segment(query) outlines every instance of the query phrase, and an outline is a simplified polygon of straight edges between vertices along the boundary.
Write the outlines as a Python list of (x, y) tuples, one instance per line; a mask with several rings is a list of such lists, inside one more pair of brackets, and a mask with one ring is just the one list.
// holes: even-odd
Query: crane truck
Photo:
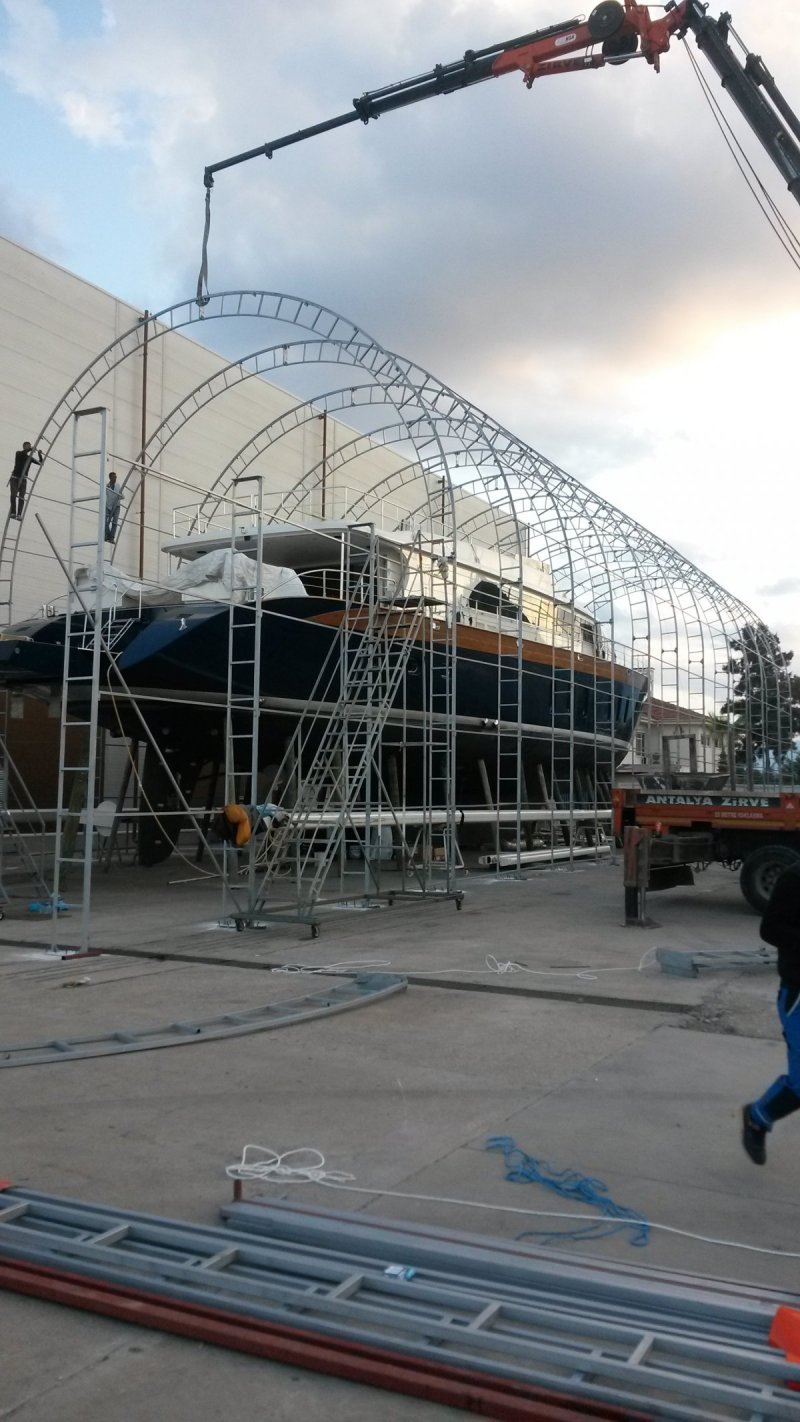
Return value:
[(357, 121), (367, 124), (389, 112), (429, 98), (446, 95), (507, 74), (520, 73), (528, 89), (542, 77), (619, 65), (641, 57), (657, 72), (673, 38), (684, 38), (689, 32), (787, 183), (790, 193), (800, 202), (800, 121), (778, 88), (774, 78), (760, 57), (748, 52), (743, 64), (730, 45), (731, 15), (725, 12), (716, 20), (707, 15), (708, 6), (700, 0), (667, 0), (662, 13), (655, 19), (647, 6), (632, 0), (601, 0), (585, 19), (575, 18), (481, 49), (469, 50), (458, 60), (437, 66), (422, 74), (355, 97), (350, 110), (205, 167), (206, 217), (198, 299), (204, 301), (211, 191), (216, 173), (260, 156), (271, 159), (280, 150)]
[(616, 838), (624, 840), (626, 830), (634, 829), (647, 836), (648, 849), (645, 881), (640, 887), (650, 891), (693, 882), (693, 868), (718, 862), (739, 873), (740, 888), (747, 902), (759, 913), (763, 913), (778, 875), (789, 865), (800, 858), (800, 788), (791, 793), (671, 790), (618, 787), (613, 790), (613, 828)]

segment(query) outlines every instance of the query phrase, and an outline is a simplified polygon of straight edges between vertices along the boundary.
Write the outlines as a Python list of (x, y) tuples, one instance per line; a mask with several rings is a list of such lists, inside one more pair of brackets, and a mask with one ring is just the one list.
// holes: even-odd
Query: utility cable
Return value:
[(649, 948), (635, 965), (591, 967), (570, 969), (534, 969), (513, 960), (499, 960), (492, 954), (486, 955), (484, 969), (469, 967), (450, 967), (419, 969), (415, 967), (395, 967), (389, 959), (365, 959), (343, 960), (332, 964), (316, 966), (299, 963), (286, 964), (270, 969), (275, 974), (300, 974), (326, 976), (336, 976), (352, 972), (389, 971), (416, 977), (440, 977), (453, 974), (467, 974), (471, 977), (488, 973), (492, 975), (505, 976), (518, 972), (534, 976), (568, 978), (594, 982), (599, 974), (630, 972), (642, 972), (655, 956), (657, 948)]
[[(250, 1143), (244, 1146), (240, 1161), (226, 1167), (225, 1174), (233, 1180), (256, 1180), (262, 1183), (283, 1185), (314, 1184), (337, 1190), (378, 1197), (393, 1198), (530, 1217), (597, 1223), (597, 1216), (535, 1209), (428, 1194), (365, 1187), (354, 1183), (357, 1177), (347, 1172), (326, 1170), (324, 1155), (315, 1148), (303, 1147), (281, 1153), (268, 1147)], [(753, 1245), (738, 1241), (704, 1235), (654, 1221), (648, 1221), (649, 1229), (705, 1244), (787, 1259), (800, 1259), (800, 1252), (783, 1250)], [(641, 1217), (631, 1217), (624, 1221), (636, 1228), (641, 1228)], [(292, 1156), (308, 1156), (306, 1163), (288, 1164)]]

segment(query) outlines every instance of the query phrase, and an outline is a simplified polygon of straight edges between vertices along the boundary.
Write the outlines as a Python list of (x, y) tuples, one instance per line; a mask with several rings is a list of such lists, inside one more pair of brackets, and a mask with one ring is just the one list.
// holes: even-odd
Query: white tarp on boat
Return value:
[[(228, 549), (211, 551), (186, 563), (163, 582), (166, 588), (180, 592), (184, 597), (241, 602), (247, 601), (256, 586), (257, 576), (256, 562), (245, 554)], [(262, 564), (262, 593), (264, 600), (307, 596), (306, 590), (294, 569)]]
[[(242, 553), (226, 549), (211, 551), (187, 562), (160, 584), (146, 583), (122, 572), (106, 561), (103, 566), (103, 605), (168, 605), (187, 600), (216, 600), (243, 603), (251, 598), (257, 580), (257, 568), (254, 560)], [(262, 591), (264, 600), (293, 597), (306, 597), (307, 593), (297, 573), (291, 568), (262, 564)], [(96, 587), (96, 576), (94, 566), (76, 569), (75, 585), (83, 595), (93, 593)]]
[[(150, 587), (132, 575), (126, 573), (104, 560), (102, 573), (103, 607), (115, 607), (121, 602), (135, 604), (145, 600)], [(76, 567), (74, 579), (76, 588), (90, 608), (94, 606), (94, 595), (97, 585), (96, 569), (95, 565)], [(176, 593), (169, 601), (180, 601)]]

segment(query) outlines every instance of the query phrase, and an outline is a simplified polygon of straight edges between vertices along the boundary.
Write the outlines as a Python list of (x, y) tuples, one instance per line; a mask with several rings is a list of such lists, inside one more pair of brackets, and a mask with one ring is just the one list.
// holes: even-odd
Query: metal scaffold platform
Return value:
[[(228, 1228), (211, 1228), (78, 1202), (26, 1189), (8, 1188), (0, 1196), (0, 1283), (35, 1293), (37, 1269), (50, 1279), (83, 1280), (182, 1311), (214, 1310), (216, 1316), (260, 1326), (298, 1329), (318, 1340), (373, 1349), (386, 1359), (466, 1370), (475, 1380), (545, 1390), (556, 1402), (560, 1396), (590, 1415), (599, 1404), (647, 1417), (748, 1422), (798, 1418), (798, 1403), (790, 1388), (800, 1383), (800, 1369), (768, 1345), (775, 1309), (798, 1301), (775, 1292), (620, 1268), (604, 1263), (548, 1257), (480, 1237), (438, 1237), (433, 1231), (348, 1216), (239, 1203), (223, 1211)], [(138, 1321), (153, 1324), (144, 1306)]]

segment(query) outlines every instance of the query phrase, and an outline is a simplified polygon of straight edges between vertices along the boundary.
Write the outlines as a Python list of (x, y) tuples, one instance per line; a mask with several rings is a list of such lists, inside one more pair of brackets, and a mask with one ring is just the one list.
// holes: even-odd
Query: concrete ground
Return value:
[[(566, 1208), (542, 1187), (505, 1182), (500, 1156), (484, 1149), (488, 1136), (510, 1135), (531, 1155), (603, 1180), (615, 1201), (679, 1232), (653, 1231), (646, 1249), (634, 1249), (623, 1234), (592, 1242), (553, 1241), (556, 1249), (798, 1290), (797, 1182), (800, 1171), (800, 1131), (794, 1121), (775, 1131), (765, 1170), (752, 1166), (739, 1145), (738, 1108), (782, 1070), (783, 1052), (774, 1012), (775, 978), (768, 970), (668, 978), (654, 963), (655, 947), (722, 949), (757, 946), (758, 920), (743, 902), (733, 875), (712, 867), (693, 889), (674, 889), (649, 900), (654, 927), (623, 928), (620, 866), (606, 863), (508, 881), (469, 875), (462, 911), (447, 902), (328, 914), (318, 940), (287, 926), (242, 933), (219, 927), (220, 891), (215, 881), (169, 884), (193, 872), (179, 862), (154, 871), (121, 867), (94, 880), (93, 939), (104, 956), (65, 962), (47, 950), (50, 927), (13, 904), (0, 928), (0, 1059), (5, 1045), (204, 1017), (314, 991), (320, 983), (269, 971), (269, 965), (375, 963), (412, 976), (407, 993), (342, 1016), (227, 1041), (4, 1071), (0, 1096), (0, 1175), (31, 1188), (211, 1224), (231, 1190), (223, 1171), (250, 1141), (282, 1151), (307, 1144), (322, 1151), (330, 1168), (353, 1173), (356, 1190), (339, 1194), (319, 1186), (293, 1186), (297, 1200), (513, 1238), (524, 1230), (565, 1226), (510, 1211)], [(241, 1412), (272, 1419), (396, 1419), (456, 1416), (450, 1410), (117, 1324), (30, 1299), (0, 1295), (0, 1416), (21, 1422), (222, 1419)], [(61, 942), (76, 938), (74, 914), (60, 924)], [(393, 1190), (437, 1199), (393, 1198)]]

